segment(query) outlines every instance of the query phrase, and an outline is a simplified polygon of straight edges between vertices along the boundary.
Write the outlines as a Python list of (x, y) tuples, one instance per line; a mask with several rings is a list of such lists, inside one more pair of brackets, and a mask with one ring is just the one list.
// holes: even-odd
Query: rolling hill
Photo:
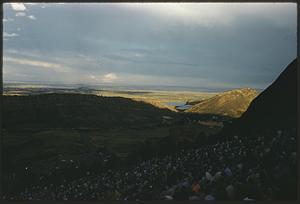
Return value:
[(253, 100), (246, 112), (229, 127), (225, 129), (232, 129), (234, 131), (242, 132), (241, 131), (247, 132), (265, 129), (281, 129), (288, 129), (297, 127), (297, 61), (296, 59), (287, 66), (287, 67), (273, 83)]
[(3, 128), (19, 128), (78, 128), (83, 127), (92, 128), (127, 127), (149, 127), (161, 124), (163, 116), (174, 116), (175, 113), (166, 109), (161, 109), (147, 103), (120, 97), (105, 97), (83, 94), (43, 94), (39, 95), (17, 96), (3, 96)]
[(249, 88), (243, 88), (241, 89), (237, 89), (221, 93), (211, 98), (203, 100), (198, 103), (194, 105), (189, 109), (186, 112), (192, 113), (211, 114), (226, 116), (237, 118), (241, 116), (247, 109), (252, 100), (258, 95), (257, 91), (253, 89)]

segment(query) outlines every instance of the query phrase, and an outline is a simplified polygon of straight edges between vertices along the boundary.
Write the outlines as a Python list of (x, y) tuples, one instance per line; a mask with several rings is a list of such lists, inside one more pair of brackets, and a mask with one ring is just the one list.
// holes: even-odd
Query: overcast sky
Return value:
[(4, 4), (3, 33), (3, 74), (4, 81), (35, 81), (94, 84), (99, 83), (116, 84), (167, 85), (222, 88), (245, 87), (259, 88), (263, 89), (271, 83), (296, 56), (297, 26), (297, 12), (295, 3), (148, 3), (55, 4), (36, 3), (32, 4), (11, 3)]

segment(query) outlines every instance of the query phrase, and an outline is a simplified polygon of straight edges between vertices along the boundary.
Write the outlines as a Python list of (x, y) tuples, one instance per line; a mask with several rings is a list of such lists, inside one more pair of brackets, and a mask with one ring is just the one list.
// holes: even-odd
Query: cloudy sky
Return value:
[(249, 87), (264, 89), (271, 83), (296, 56), (296, 43), (297, 11), (294, 3), (183, 3), (132, 3), (54, 4), (34, 3), (30, 4), (8, 3), (4, 5), (3, 22), (3, 75), (4, 81), (34, 81), (97, 84), (101, 83), (114, 84), (159, 85), (224, 88)]

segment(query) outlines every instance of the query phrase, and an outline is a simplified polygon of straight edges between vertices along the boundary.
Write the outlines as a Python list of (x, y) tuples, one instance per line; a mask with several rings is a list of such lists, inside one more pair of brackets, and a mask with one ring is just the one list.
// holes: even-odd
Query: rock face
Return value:
[(253, 131), (261, 129), (270, 129), (291, 128), (295, 128), (297, 125), (297, 60), (296, 58), (292, 63), (290, 63), (287, 67), (273, 83), (253, 100), (248, 109), (234, 124), (235, 129), (238, 129), (246, 131)]
[(232, 117), (237, 118), (241, 116), (247, 109), (249, 105), (252, 101), (258, 94), (256, 90), (249, 88), (244, 88), (240, 89), (237, 89), (221, 93), (211, 98), (202, 101), (197, 104), (196, 104), (186, 111), (187, 112), (206, 114), (212, 114)]

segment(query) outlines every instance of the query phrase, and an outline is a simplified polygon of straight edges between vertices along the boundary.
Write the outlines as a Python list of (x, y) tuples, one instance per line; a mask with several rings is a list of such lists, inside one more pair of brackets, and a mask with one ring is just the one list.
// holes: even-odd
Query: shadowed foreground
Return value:
[[(265, 90), (251, 103), (249, 108), (242, 116), (231, 124), (226, 126), (222, 132), (213, 136), (199, 135), (199, 141), (188, 148), (179, 145), (175, 140), (173, 145), (171, 140), (165, 141), (166, 136), (160, 140), (151, 140), (134, 153), (139, 156), (152, 151), (149, 158), (144, 157), (139, 159), (133, 164), (121, 165), (113, 154), (103, 149), (98, 149), (94, 155), (88, 155), (87, 159), (94, 161), (102, 161), (101, 165), (96, 163), (94, 173), (81, 168), (83, 176), (69, 180), (64, 179), (57, 182), (44, 182), (42, 177), (39, 183), (31, 187), (27, 187), (19, 192), (5, 196), (5, 199), (30, 200), (143, 200), (155, 200), (159, 199), (170, 200), (295, 200), (297, 196), (297, 140), (296, 115), (297, 103), (295, 102), (297, 93), (295, 88), (296, 80), (295, 74), (297, 66), (296, 59), (270, 87)], [(171, 151), (163, 154), (156, 152), (154, 147), (164, 141), (166, 145), (177, 147)], [(70, 166), (70, 173), (76, 171), (76, 163)], [(63, 175), (58, 170), (53, 178)], [(278, 104), (274, 103), (275, 98), (279, 99)], [(89, 139), (83, 142), (90, 143)], [(74, 163), (70, 160), (64, 162)], [(192, 135), (192, 130), (187, 132)], [(30, 168), (27, 173), (30, 175)]]

